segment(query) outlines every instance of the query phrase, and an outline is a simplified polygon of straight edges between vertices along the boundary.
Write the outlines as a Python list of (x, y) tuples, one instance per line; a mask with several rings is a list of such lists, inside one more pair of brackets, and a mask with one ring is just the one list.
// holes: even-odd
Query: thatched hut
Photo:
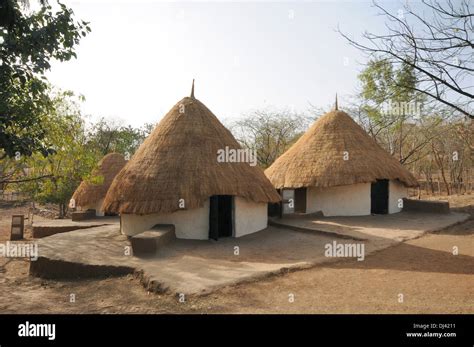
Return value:
[(275, 187), (280, 190), (284, 200), (283, 213), (311, 213), (322, 211), (325, 216), (344, 216), (395, 213), (401, 211), (403, 198), (407, 196), (408, 187), (417, 186), (417, 182), (413, 175), (383, 149), (346, 113), (337, 109), (337, 100), (335, 109), (319, 118), (302, 137), (270, 166), (265, 173)]
[(83, 180), (72, 196), (72, 203), (78, 211), (95, 210), (97, 216), (104, 216), (104, 211), (102, 205), (107, 192), (114, 178), (125, 165), (126, 161), (122, 155), (118, 153), (109, 153), (102, 158), (98, 164), (98, 167), (92, 172), (90, 181)]
[(226, 236), (238, 237), (267, 228), (267, 203), (279, 201), (279, 195), (265, 176), (261, 169), (246, 162), (219, 162), (217, 153), (225, 149), (242, 149), (237, 141), (204, 104), (195, 98), (193, 85), (191, 96), (183, 98), (169, 111), (143, 143), (124, 168), (117, 176), (107, 194), (104, 204), (105, 211), (121, 213), (121, 230), (123, 234), (131, 236), (149, 229), (157, 224), (174, 224), (177, 238), (194, 239), (215, 239)]

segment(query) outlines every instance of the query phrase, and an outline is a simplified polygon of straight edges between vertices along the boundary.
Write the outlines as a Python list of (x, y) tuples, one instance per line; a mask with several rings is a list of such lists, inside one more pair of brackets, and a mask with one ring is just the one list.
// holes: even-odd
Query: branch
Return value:
[(52, 175), (42, 175), (44, 176), (32, 177), (34, 178), (29, 178), (14, 180), (0, 180), (0, 184), (4, 184), (5, 183), (9, 184), (14, 183), (21, 183), (38, 180), (47, 178), (51, 178), (54, 176)]

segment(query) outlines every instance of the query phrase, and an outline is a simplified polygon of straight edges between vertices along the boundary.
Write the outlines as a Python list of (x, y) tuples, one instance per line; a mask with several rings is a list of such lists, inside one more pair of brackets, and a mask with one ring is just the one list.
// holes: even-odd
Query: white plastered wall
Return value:
[(282, 198), (287, 201), (291, 199), (292, 199), (293, 203), (293, 207), (290, 207), (290, 205), (288, 202), (284, 203), (283, 204), (283, 214), (289, 214), (294, 213), (294, 202), (295, 190), (293, 189), (283, 189), (282, 192)]
[(371, 196), (370, 198), (371, 187), (371, 183), (360, 183), (362, 184), (357, 184), (324, 188), (310, 187), (307, 188), (307, 213), (313, 213), (321, 210), (325, 216), (347, 216), (370, 215), (371, 209)]
[(94, 208), (96, 212), (96, 216), (104, 216), (104, 209), (103, 211), (102, 206), (104, 201), (104, 197), (103, 199), (101, 199), (96, 203)]
[(145, 215), (121, 214), (121, 230), (123, 234), (130, 236), (137, 234), (149, 229), (157, 224), (173, 224), (175, 227), (176, 237), (184, 239), (195, 239), (204, 240), (208, 239), (209, 233), (209, 200), (207, 200), (203, 207), (190, 210), (183, 210), (168, 214), (162, 215), (153, 214), (149, 215)]
[(396, 213), (400, 212), (403, 209), (399, 207), (399, 199), (407, 198), (408, 194), (408, 188), (402, 184), (402, 183), (397, 180), (390, 180), (389, 183), (389, 214)]
[[(130, 236), (135, 235), (151, 228), (157, 224), (172, 224), (175, 226), (176, 238), (189, 239), (207, 240), (209, 236), (209, 201), (208, 199), (203, 207), (198, 209), (178, 211), (170, 214), (162, 215), (153, 214), (149, 215), (145, 215), (121, 214), (121, 230), (123, 234)], [(233, 211), (234, 225), (234, 229), (233, 236), (239, 237), (265, 229), (268, 221), (267, 212), (267, 203), (256, 203), (240, 197), (234, 197), (234, 207)]]
[(239, 237), (259, 231), (266, 228), (268, 220), (267, 213), (267, 203), (258, 203), (239, 197), (234, 197), (234, 236)]

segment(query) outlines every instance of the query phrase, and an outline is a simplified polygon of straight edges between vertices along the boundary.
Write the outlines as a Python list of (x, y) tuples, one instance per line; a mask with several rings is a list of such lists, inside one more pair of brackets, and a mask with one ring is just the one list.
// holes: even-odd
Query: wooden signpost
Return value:
[(10, 239), (13, 240), (21, 240), (23, 239), (24, 231), (24, 215), (12, 215), (11, 231), (11, 235)]

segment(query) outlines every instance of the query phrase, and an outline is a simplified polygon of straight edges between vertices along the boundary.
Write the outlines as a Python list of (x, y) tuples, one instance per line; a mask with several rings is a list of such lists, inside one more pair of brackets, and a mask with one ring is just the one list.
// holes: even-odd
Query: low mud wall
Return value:
[(403, 211), (412, 212), (438, 213), (439, 214), (449, 214), (450, 212), (449, 201), (441, 201), (419, 200), (403, 198)]
[(32, 237), (35, 238), (42, 238), (56, 234), (66, 232), (82, 229), (85, 229), (100, 226), (98, 225), (93, 225), (81, 226), (73, 225), (69, 225), (67, 226), (33, 226), (32, 231)]
[(112, 276), (121, 276), (134, 273), (135, 269), (131, 267), (122, 266), (95, 265), (76, 263), (61, 260), (57, 260), (41, 257), (40, 257), (35, 261), (30, 262), (29, 274), (33, 276), (48, 279), (68, 279), (91, 278), (104, 278)]

